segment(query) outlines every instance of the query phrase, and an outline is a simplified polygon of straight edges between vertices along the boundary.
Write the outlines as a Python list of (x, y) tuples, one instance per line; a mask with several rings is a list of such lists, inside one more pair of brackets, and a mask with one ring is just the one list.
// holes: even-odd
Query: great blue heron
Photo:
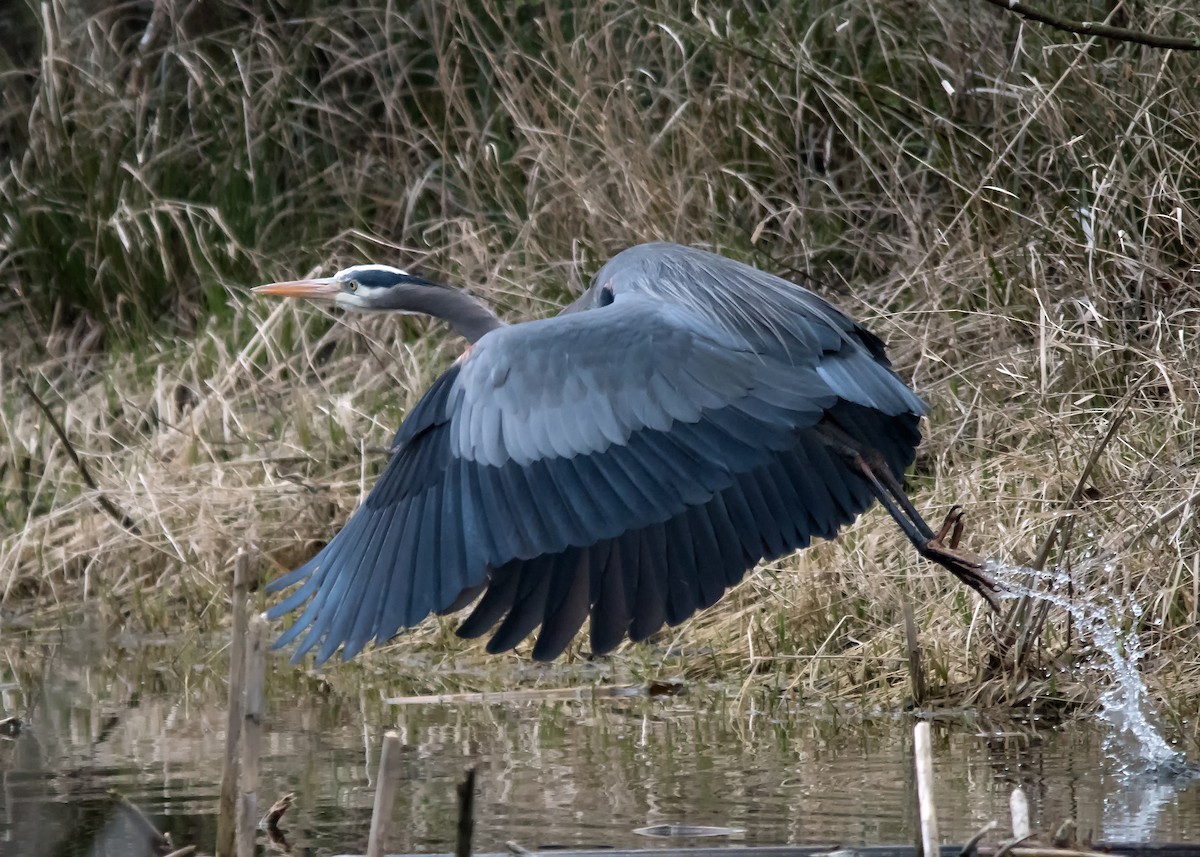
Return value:
[[(306, 607), (277, 646), (306, 633), (294, 658), (319, 645), (316, 658), (323, 662), (341, 646), (346, 659), (435, 613), (458, 611), (483, 594), (457, 632), (466, 637), (482, 636), (504, 618), (487, 646), (490, 653), (510, 649), (540, 625), (533, 658), (555, 659), (589, 617), (592, 652), (608, 653), (625, 637), (638, 641), (715, 603), (750, 567), (808, 545), (811, 537), (831, 538), (878, 498), (922, 555), (943, 565), (997, 608), (997, 587), (974, 557), (958, 552), (954, 517), (935, 535), (906, 497), (899, 482), (915, 455), (924, 403), (893, 373), (882, 342), (813, 292), (719, 254), (655, 242), (624, 250), (602, 267), (584, 294), (555, 317), (509, 325), (465, 292), (383, 265), (357, 265), (329, 277), (258, 286), (255, 293), (330, 301), (343, 308), (429, 314), (446, 320), (469, 346), (413, 408), (394, 437), (391, 459), (363, 505), (315, 557), (268, 587), (302, 586), (269, 611), (272, 618)], [(951, 546), (941, 541), (954, 526)]]

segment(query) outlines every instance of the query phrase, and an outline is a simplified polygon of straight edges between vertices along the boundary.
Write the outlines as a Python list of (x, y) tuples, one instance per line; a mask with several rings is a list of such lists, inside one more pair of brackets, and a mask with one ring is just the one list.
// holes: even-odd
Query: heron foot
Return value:
[(998, 593), (1002, 591), (1001, 587), (984, 569), (984, 562), (981, 557), (959, 548), (959, 542), (963, 531), (964, 513), (962, 507), (956, 505), (950, 510), (938, 532), (919, 549), (922, 556), (944, 567), (966, 585), (982, 596), (996, 613), (1002, 612)]
[(956, 504), (950, 510), (938, 531), (931, 540), (944, 544), (949, 535), (949, 548), (957, 551), (964, 527), (965, 512), (962, 506)]

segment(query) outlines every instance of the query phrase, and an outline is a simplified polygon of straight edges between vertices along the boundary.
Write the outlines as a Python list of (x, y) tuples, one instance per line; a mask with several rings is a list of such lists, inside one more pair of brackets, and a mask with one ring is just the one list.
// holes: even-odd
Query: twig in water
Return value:
[(248, 623), (247, 601), (249, 582), (249, 553), (243, 549), (236, 556), (231, 598), (232, 604), (232, 625), (230, 655), (230, 678), (227, 717), (226, 743), (218, 808), (216, 857), (231, 857), (235, 853), (237, 824), (239, 754), (243, 716), (246, 659), (245, 655)]
[(466, 770), (464, 780), (457, 785), (458, 809), (458, 820), (456, 836), (455, 857), (471, 857), (474, 822), (474, 798), (476, 775), (476, 767), (472, 766)]
[(1028, 801), (1024, 791), (1017, 786), (1010, 795), (1010, 808), (1013, 836), (1018, 841), (1028, 839), (1031, 835)]
[(969, 839), (963, 846), (959, 853), (959, 857), (969, 857), (977, 853), (977, 847), (979, 843), (987, 833), (996, 828), (998, 824), (995, 820), (991, 820)]
[(134, 827), (139, 831), (140, 835), (145, 837), (144, 842), (157, 850), (170, 847), (168, 840), (139, 808), (131, 802), (123, 795), (114, 790), (109, 790), (108, 794), (115, 803), (117, 810), (126, 816)]
[(1072, 20), (1046, 11), (1034, 8), (1021, 0), (984, 0), (992, 5), (1053, 28), (1078, 35), (1099, 37), (1115, 41), (1129, 42), (1162, 49), (1189, 51), (1200, 51), (1200, 38), (1192, 37), (1162, 36), (1096, 22)]
[(384, 857), (384, 843), (394, 799), (401, 761), (401, 740), (397, 732), (389, 731), (384, 736), (377, 777), (375, 798), (368, 841), (367, 857)]
[(291, 806), (295, 798), (295, 792), (289, 792), (276, 801), (266, 813), (258, 824), (266, 831), (266, 836), (276, 851), (281, 851), (287, 855), (292, 852), (292, 846), (280, 825), (280, 821)]
[(261, 821), (261, 825), (269, 831), (277, 831), (279, 828), (279, 823), (286, 812), (292, 806), (295, 797), (295, 793), (287, 793), (275, 802)]
[(991, 857), (1001, 857), (1005, 855), (1009, 857), (1111, 857), (1110, 853), (1087, 850), (1076, 850), (1055, 848), (1035, 843), (1027, 846), (1021, 846), (1007, 843)]
[(244, 719), (241, 738), (240, 785), (240, 799), (237, 811), (237, 857), (255, 857), (255, 817), (257, 813), (257, 793), (260, 782), (260, 754), (262, 727), (264, 716), (265, 653), (267, 644), (267, 621), (263, 615), (256, 615), (250, 618), (245, 653), (245, 668)]
[(919, 721), (914, 728), (914, 750), (920, 823), (921, 844), (923, 857), (936, 857), (940, 854), (938, 825), (933, 797), (933, 780), (931, 738), (931, 727), (928, 721)]
[(70, 441), (63, 427), (50, 409), (33, 388), (26, 378), (22, 376), (20, 382), (25, 391), (33, 400), (50, 424), (79, 473), (84, 482), (95, 494), (96, 502), (108, 516), (126, 530), (135, 535), (140, 534), (140, 530), (135, 521), (126, 513), (118, 508), (101, 490), (92, 477), (86, 464), (79, 456)]
[(1022, 849), (1016, 848), (1022, 843), (1033, 838), (1032, 834), (1020, 838), (1016, 838), (1003, 842), (992, 857), (1006, 857), (1006, 855), (1012, 854), (1016, 857)]
[(1068, 849), (1075, 849), (1076, 845), (1076, 826), (1073, 819), (1068, 818), (1062, 822), (1053, 835), (1052, 840), (1052, 845), (1057, 848)]

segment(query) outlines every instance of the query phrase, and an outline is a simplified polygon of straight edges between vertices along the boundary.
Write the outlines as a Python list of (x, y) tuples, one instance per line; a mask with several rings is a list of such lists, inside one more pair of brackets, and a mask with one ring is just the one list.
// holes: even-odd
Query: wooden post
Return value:
[(476, 775), (476, 767), (472, 766), (466, 770), (464, 780), (457, 785), (458, 808), (458, 821), (456, 835), (455, 857), (472, 857), (472, 842), (474, 823), (474, 799)]
[(394, 731), (388, 731), (384, 736), (377, 777), (375, 798), (367, 848), (367, 857), (384, 857), (384, 844), (395, 798), (396, 786), (400, 770), (402, 745), (399, 735)]
[(914, 747), (921, 832), (922, 854), (926, 857), (939, 857), (939, 836), (933, 792), (933, 780), (930, 724), (926, 721), (921, 721), (914, 726)]
[(217, 824), (216, 857), (235, 857), (238, 778), (238, 756), (243, 713), (245, 670), (245, 649), (247, 625), (247, 605), (249, 569), (249, 554), (240, 548), (236, 557), (232, 594), (232, 629), (230, 659), (230, 670), (225, 755), (223, 765)]
[(267, 621), (261, 614), (250, 618), (246, 650), (244, 716), (241, 739), (240, 799), (237, 817), (237, 857), (255, 857), (255, 838), (258, 814), (257, 793), (260, 783), (260, 753), (264, 708), (265, 662), (267, 631)]

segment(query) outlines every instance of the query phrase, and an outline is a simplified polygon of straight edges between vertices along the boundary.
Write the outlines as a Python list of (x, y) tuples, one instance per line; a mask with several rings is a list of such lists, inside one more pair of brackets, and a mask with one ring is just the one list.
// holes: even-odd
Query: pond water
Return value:
[[(837, 707), (802, 708), (735, 697), (736, 689), (685, 684), (677, 695), (605, 695), (607, 691), (553, 689), (611, 679), (611, 666), (590, 664), (544, 668), (501, 658), (479, 667), (479, 686), (526, 689), (523, 698), (484, 703), (468, 698), (395, 704), (384, 700), (423, 684), (403, 678), (451, 668), (422, 662), (335, 666), (326, 680), (271, 658), (262, 806), (291, 791), (297, 800), (282, 822), (294, 854), (363, 853), (373, 798), (373, 774), (385, 730), (397, 729), (405, 744), (390, 852), (452, 851), (456, 785), (467, 765), (477, 765), (476, 850), (498, 851), (510, 840), (529, 848), (649, 847), (688, 844), (912, 843), (915, 827), (910, 716)], [(8, 667), (0, 667), (0, 716), (18, 715), (23, 727), (0, 740), (0, 855), (131, 854), (110, 790), (117, 790), (178, 844), (212, 848), (225, 723), (224, 659), (218, 646), (129, 644), (102, 634), (27, 636), (4, 633)], [(1107, 724), (1080, 720), (1058, 728), (985, 724), (966, 714), (934, 722), (936, 797), (944, 841), (964, 841), (991, 819), (1006, 820), (1011, 787), (1021, 785), (1029, 797), (1034, 827), (1052, 830), (1068, 817), (1099, 840), (1200, 842), (1200, 783), (1129, 779), (1103, 749)], [(659, 824), (723, 826), (744, 831), (728, 839), (653, 839), (633, 831)]]

